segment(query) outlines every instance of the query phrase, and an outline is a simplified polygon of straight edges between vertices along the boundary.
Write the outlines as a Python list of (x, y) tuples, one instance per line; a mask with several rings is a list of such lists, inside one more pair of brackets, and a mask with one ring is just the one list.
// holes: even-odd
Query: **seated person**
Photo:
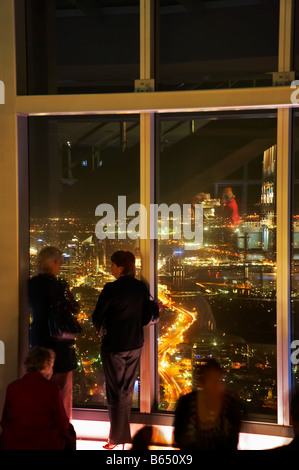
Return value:
[(25, 362), (26, 374), (21, 378), (11, 383), (7, 388), (1, 424), (2, 429), (1, 440), (1, 446), (3, 450), (76, 450), (76, 434), (66, 414), (60, 389), (56, 384), (49, 380), (52, 376), (55, 353), (51, 350), (36, 346), (29, 354)]
[(241, 419), (240, 407), (238, 401), (233, 398), (226, 393), (222, 370), (218, 362), (213, 359), (207, 359), (201, 367), (201, 388), (197, 390), (182, 396), (178, 401), (175, 413), (174, 430), (174, 435), (175, 443), (180, 449), (185, 451), (202, 450), (237, 450)]

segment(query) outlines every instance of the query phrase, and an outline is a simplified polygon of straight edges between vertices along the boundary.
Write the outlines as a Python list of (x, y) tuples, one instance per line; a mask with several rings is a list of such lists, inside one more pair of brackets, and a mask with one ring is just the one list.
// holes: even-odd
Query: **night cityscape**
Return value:
[[(210, 194), (201, 195), (204, 216), (203, 245), (199, 250), (186, 249), (184, 240), (158, 239), (158, 253), (157, 280), (159, 301), (163, 306), (158, 327), (158, 369), (160, 382), (158, 390), (158, 411), (173, 412), (179, 396), (196, 388), (198, 367), (205, 357), (212, 356), (218, 359), (225, 372), (225, 381), (229, 390), (240, 398), (247, 417), (271, 420), (275, 420), (277, 403), (276, 378), (276, 299), (275, 221), (273, 215), (272, 187), (267, 180), (262, 188), (261, 201), (262, 213), (243, 216), (238, 226), (230, 227), (219, 215), (220, 199), (211, 199)], [(110, 255), (118, 249), (129, 249), (135, 253), (136, 259), (137, 277), (140, 277), (141, 260), (138, 240), (131, 240), (129, 236), (124, 240), (99, 240), (95, 235), (95, 218), (69, 217), (31, 219), (30, 246), (31, 274), (34, 274), (36, 254), (44, 245), (56, 245), (63, 251), (64, 259), (61, 276), (68, 281), (74, 295), (81, 307), (79, 317), (83, 330), (76, 342), (78, 367), (74, 374), (74, 406), (105, 407), (105, 383), (97, 334), (90, 319), (99, 294), (105, 283), (114, 280), (110, 273)], [(139, 408), (139, 376), (135, 386), (133, 408)]]
[[(119, 454), (102, 453), (104, 464), (195, 464), (202, 461), (200, 450), (214, 450), (212, 459), (223, 458), (223, 450), (298, 450), (299, 441), (299, 257), (299, 0), (0, 0), (0, 112), (2, 204), (0, 354), (0, 450), (118, 450)], [(132, 256), (117, 251), (127, 250), (135, 255), (135, 278), (144, 283), (159, 305), (159, 319), (141, 327), (149, 311), (144, 286), (122, 274), (133, 274)], [(74, 326), (63, 324), (63, 312), (70, 307), (78, 319)], [(133, 450), (132, 457), (121, 457), (126, 450)], [(145, 458), (133, 455), (148, 450)], [(141, 322), (139, 316), (144, 304), (145, 314)], [(66, 282), (76, 302), (69, 295)]]
[[(213, 356), (221, 363), (227, 388), (241, 400), (244, 419), (273, 422), (277, 420), (276, 241), (276, 114), (265, 115), (246, 113), (237, 120), (235, 115), (215, 118), (211, 115), (189, 121), (166, 119), (160, 123), (160, 152), (158, 161), (159, 183), (158, 204), (201, 204), (203, 212), (203, 244), (195, 248), (188, 238), (174, 239), (174, 229), (184, 223), (173, 211), (160, 221), (156, 263), (156, 290), (161, 305), (160, 320), (156, 328), (158, 380), (156, 384), (156, 412), (173, 413), (179, 396), (198, 388), (198, 368), (206, 357)], [(90, 122), (52, 119), (43, 123), (43, 136), (47, 135), (47, 124), (53, 126), (54, 132), (49, 137), (57, 168), (62, 165), (62, 173), (54, 172), (49, 180), (40, 156), (44, 140), (33, 140), (31, 159), (32, 212), (30, 229), (31, 275), (35, 273), (35, 256), (44, 245), (55, 245), (65, 254), (61, 276), (67, 280), (81, 308), (79, 318), (83, 331), (76, 341), (78, 366), (74, 374), (74, 407), (101, 408), (106, 406), (105, 381), (101, 360), (100, 342), (91, 319), (100, 291), (107, 282), (114, 280), (110, 271), (110, 257), (115, 250), (130, 249), (136, 256), (137, 277), (141, 277), (140, 269), (142, 261), (139, 238), (133, 239), (129, 232), (129, 216), (126, 220), (127, 233), (124, 240), (122, 219), (120, 236), (116, 208), (118, 195), (127, 195), (127, 206), (139, 200), (139, 126), (134, 124), (129, 133), (124, 134), (125, 125), (116, 121)], [(105, 202), (115, 208), (115, 238), (98, 239), (96, 234), (97, 218), (93, 209)], [(235, 223), (228, 222), (223, 213), (223, 190), (229, 186), (234, 191), (240, 219)], [(298, 218), (294, 215), (292, 305), (294, 313), (297, 308), (296, 254), (298, 249)], [(140, 379), (138, 374), (132, 408), (139, 409)], [(90, 129), (79, 146), (71, 144), (88, 124)], [(48, 185), (45, 192), (38, 171), (43, 170)], [(34, 118), (32, 125), (36, 135), (42, 122)], [(94, 147), (102, 145), (100, 166)], [(170, 227), (169, 236), (165, 237), (162, 228), (164, 223)], [(53, 156), (49, 148), (45, 157), (49, 166)], [(299, 381), (298, 365), (293, 365), (294, 378)], [(126, 134), (126, 149), (122, 144)], [(66, 181), (69, 170), (72, 177)], [(215, 135), (222, 139), (210, 139)], [(66, 157), (71, 154), (71, 163)]]

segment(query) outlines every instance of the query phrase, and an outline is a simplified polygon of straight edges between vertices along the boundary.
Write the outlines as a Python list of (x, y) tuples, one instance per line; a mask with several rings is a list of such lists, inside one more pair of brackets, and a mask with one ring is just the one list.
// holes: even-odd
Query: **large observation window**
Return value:
[[(161, 225), (157, 244), (156, 287), (163, 309), (156, 331), (157, 353), (155, 367), (158, 379), (155, 412), (173, 413), (178, 397), (197, 387), (198, 366), (205, 357), (211, 355), (217, 358), (223, 367), (228, 388), (240, 397), (246, 419), (276, 423), (281, 400), (277, 399), (277, 363), (276, 336), (283, 337), (276, 323), (276, 228), (277, 114), (275, 110), (246, 112), (163, 114), (165, 109), (156, 108), (154, 114), (159, 126), (150, 130), (150, 139), (144, 142), (143, 151), (153, 136), (159, 140), (155, 155), (157, 166), (156, 178), (145, 174), (146, 184), (157, 189), (157, 202), (168, 206), (190, 204), (190, 220), (194, 228), (196, 204), (201, 206), (202, 213), (200, 246), (185, 238), (174, 238), (174, 228), (179, 226), (175, 212), (167, 215), (170, 226), (167, 239)], [(109, 203), (118, 218), (119, 196), (126, 197), (126, 207), (139, 202), (140, 186), (140, 135), (139, 116), (110, 114), (116, 109), (107, 107), (107, 116), (76, 116), (76, 106), (65, 107), (58, 105), (61, 117), (29, 117), (30, 274), (34, 276), (36, 255), (45, 244), (57, 245), (64, 252), (64, 263), (61, 275), (66, 278), (81, 306), (80, 316), (83, 332), (76, 344), (78, 367), (74, 374), (74, 407), (105, 408), (105, 385), (98, 338), (91, 322), (91, 315), (101, 288), (110, 279), (109, 257), (115, 249), (129, 249), (136, 254), (138, 276), (143, 258), (149, 264), (152, 251), (139, 246), (139, 238), (124, 236), (124, 232), (107, 228), (111, 236), (102, 241), (96, 237), (96, 206)], [(140, 74), (140, 9), (140, 1), (52, 0), (21, 0), (16, 2), (17, 95), (32, 95), (102, 93), (120, 93), (120, 109), (125, 110), (122, 92), (134, 92), (134, 81)], [(154, 52), (156, 91), (256, 88), (258, 103), (263, 108), (257, 88), (274, 84), (272, 75), (278, 68), (279, 0), (210, 1), (161, 0), (156, 2), (158, 15), (150, 21), (150, 29), (157, 32)], [(297, 142), (298, 132), (295, 124), (295, 145), (292, 180), (291, 312), (292, 339), (298, 339), (297, 193), (298, 167)], [(225, 188), (231, 188), (239, 216), (230, 221), (222, 198)], [(298, 11), (296, 7), (295, 14), (294, 68), (298, 79)], [(35, 113), (34, 102), (39, 100), (42, 110), (43, 96), (20, 100), (28, 103), (28, 117)], [(140, 372), (134, 392), (133, 408), (139, 409)], [(299, 383), (299, 367), (292, 362), (293, 379)], [(147, 411), (152, 404), (152, 393), (144, 401)], [(180, 218), (180, 235), (188, 223)], [(239, 95), (231, 90), (237, 108)], [(184, 98), (177, 108), (184, 110)], [(285, 141), (291, 136), (283, 129)], [(152, 386), (146, 376), (145, 388)]]
[[(139, 116), (95, 117), (83, 117), (29, 117), (29, 160), (30, 226), (30, 275), (36, 275), (36, 256), (40, 249), (47, 245), (54, 245), (63, 252), (64, 260), (60, 276), (67, 280), (76, 299), (80, 305), (79, 321), (83, 330), (76, 342), (76, 349), (78, 366), (73, 375), (73, 394), (74, 406), (102, 407), (106, 405), (105, 382), (101, 359), (99, 339), (91, 319), (100, 291), (107, 282), (114, 280), (110, 271), (110, 255), (118, 249), (129, 249), (136, 255), (137, 277), (141, 268), (139, 240), (130, 236), (123, 239), (119, 223), (119, 195), (127, 206), (139, 202)], [(134, 387), (133, 408), (139, 408), (140, 375)], [(104, 209), (108, 207), (115, 221), (116, 233), (111, 224), (104, 224)], [(107, 231), (107, 236), (100, 237), (96, 225), (102, 220), (103, 231)], [(122, 223), (127, 224), (126, 213), (122, 217)]]
[[(161, 231), (159, 235), (157, 276), (159, 298), (164, 305), (158, 330), (158, 371), (159, 375), (158, 400), (158, 411), (173, 412), (179, 396), (197, 389), (199, 365), (208, 357), (215, 357), (224, 368), (227, 387), (240, 398), (245, 419), (276, 421), (277, 409), (276, 324), (276, 143), (277, 124), (276, 112), (232, 112), (223, 114), (177, 115), (159, 116), (158, 202), (166, 204), (168, 211), (161, 215)], [(184, 229), (193, 224), (194, 237)], [(165, 230), (171, 233), (165, 238)], [(196, 216), (196, 207), (201, 209)], [(170, 227), (166, 222), (169, 217)]]

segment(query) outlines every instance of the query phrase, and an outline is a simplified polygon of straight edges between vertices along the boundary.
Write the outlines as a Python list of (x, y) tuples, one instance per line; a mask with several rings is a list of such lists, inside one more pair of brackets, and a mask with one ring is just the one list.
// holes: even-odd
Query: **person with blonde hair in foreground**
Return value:
[(53, 370), (53, 376), (51, 380), (55, 382), (61, 389), (65, 407), (68, 418), (71, 419), (73, 394), (72, 391), (72, 373), (77, 367), (77, 362), (75, 350), (75, 340), (71, 338), (61, 339), (52, 336), (50, 331), (49, 320), (54, 313), (58, 319), (67, 315), (68, 318), (76, 322), (76, 316), (79, 312), (79, 305), (74, 298), (66, 281), (58, 277), (60, 272), (63, 259), (63, 254), (58, 248), (51, 246), (46, 246), (38, 253), (37, 260), (37, 274), (29, 279), (28, 284), (28, 295), (30, 307), (31, 319), (29, 335), (29, 341), (30, 347), (40, 346), (51, 349), (55, 352), (56, 357)]

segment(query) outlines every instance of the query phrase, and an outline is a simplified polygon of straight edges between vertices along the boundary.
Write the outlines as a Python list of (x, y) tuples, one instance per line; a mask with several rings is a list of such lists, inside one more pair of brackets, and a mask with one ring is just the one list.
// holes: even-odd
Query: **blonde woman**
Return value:
[(62, 301), (70, 313), (76, 315), (79, 311), (78, 303), (74, 299), (66, 282), (58, 278), (61, 267), (63, 256), (61, 251), (55, 247), (47, 246), (39, 252), (37, 259), (38, 274), (30, 279), (28, 283), (28, 291), (32, 320), (30, 326), (30, 347), (39, 346), (52, 349), (56, 355), (53, 371), (53, 375), (51, 380), (57, 383), (61, 389), (67, 415), (71, 420), (72, 402), (72, 371), (76, 368), (77, 364), (74, 346), (74, 339), (64, 340), (62, 341), (51, 337), (49, 326), (49, 316), (52, 309)]

